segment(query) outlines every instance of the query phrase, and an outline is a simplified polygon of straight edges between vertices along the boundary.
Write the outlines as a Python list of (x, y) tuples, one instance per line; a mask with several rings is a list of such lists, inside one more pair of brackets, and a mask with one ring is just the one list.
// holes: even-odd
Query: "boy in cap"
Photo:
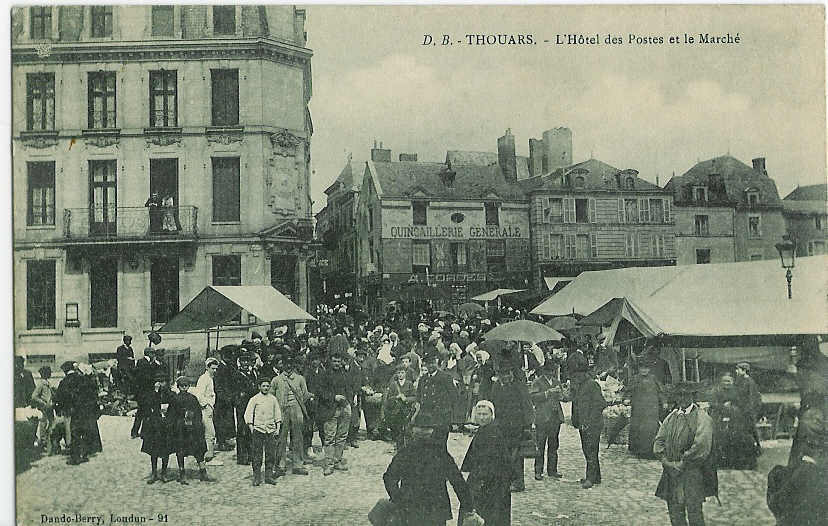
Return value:
[(695, 526), (704, 526), (702, 505), (707, 496), (716, 496), (718, 485), (716, 472), (711, 463), (711, 455), (713, 436), (713, 426), (711, 418), (695, 402), (699, 385), (693, 382), (684, 382), (674, 385), (672, 391), (678, 406), (665, 419), (661, 425), (654, 441), (653, 452), (662, 463), (663, 471), (655, 495), (666, 501), (672, 526), (686, 525)]
[(252, 439), (251, 454), (251, 460), (253, 471), (253, 485), (258, 486), (262, 483), (261, 466), (263, 453), (265, 466), (265, 483), (270, 484), (276, 484), (275, 470), (277, 463), (276, 455), (277, 451), (277, 443), (281, 426), (281, 412), (278, 400), (270, 392), (271, 384), (267, 378), (262, 378), (259, 382), (259, 392), (249, 400), (244, 415), (244, 421), (250, 431)]
[(200, 480), (206, 482), (216, 481), (206, 473), (205, 457), (208, 447), (205, 437), (205, 426), (202, 417), (204, 413), (201, 400), (194, 395), (188, 392), (191, 382), (188, 377), (180, 376), (176, 381), (179, 392), (171, 398), (168, 413), (171, 449), (176, 453), (179, 475), (178, 481), (183, 485), (188, 484), (185, 477), (184, 460), (186, 456), (194, 456), (197, 462)]

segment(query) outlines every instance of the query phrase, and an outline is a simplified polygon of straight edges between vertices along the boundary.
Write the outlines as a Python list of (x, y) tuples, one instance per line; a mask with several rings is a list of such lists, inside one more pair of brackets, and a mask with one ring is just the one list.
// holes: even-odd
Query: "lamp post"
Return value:
[(783, 242), (775, 244), (775, 246), (780, 256), (782, 268), (786, 269), (786, 276), (788, 291), (788, 299), (792, 298), (791, 282), (792, 280), (792, 273), (791, 269), (795, 267), (795, 261), (796, 243), (790, 236), (786, 235), (783, 238)]

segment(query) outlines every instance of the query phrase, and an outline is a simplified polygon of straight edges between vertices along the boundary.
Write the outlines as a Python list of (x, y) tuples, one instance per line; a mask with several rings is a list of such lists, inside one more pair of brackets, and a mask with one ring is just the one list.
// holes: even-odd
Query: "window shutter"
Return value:
[(624, 199), (619, 197), (618, 202), (618, 222), (623, 224), (624, 222), (625, 224), (625, 214)]
[(591, 257), (596, 259), (598, 256), (598, 246), (597, 233), (593, 232), (590, 235)]
[(639, 223), (647, 223), (650, 221), (649, 206), (649, 201), (647, 198), (639, 199)]
[(634, 253), (634, 241), (633, 243), (634, 233), (629, 232), (625, 234), (625, 257), (633, 257)]
[(665, 197), (664, 202), (664, 222), (666, 223), (670, 223), (671, 221), (671, 204), (669, 199)]
[(549, 197), (545, 197), (542, 202), (544, 206), (543, 211), (542, 222), (547, 223), (551, 223), (551, 202), (550, 204), (551, 199)]
[(589, 222), (593, 223), (597, 222), (596, 199), (590, 198), (588, 201), (588, 208)]
[(572, 198), (563, 198), (564, 214), (564, 223), (575, 223), (575, 200)]
[(543, 237), (543, 259), (547, 260), (551, 259), (551, 234)]

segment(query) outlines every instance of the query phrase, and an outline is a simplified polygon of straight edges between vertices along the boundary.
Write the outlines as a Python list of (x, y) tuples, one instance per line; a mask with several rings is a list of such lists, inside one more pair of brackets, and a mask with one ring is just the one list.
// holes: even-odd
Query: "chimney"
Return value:
[(418, 154), (416, 153), (400, 153), (399, 156), (399, 161), (402, 162), (416, 162), (418, 159)]
[(507, 129), (504, 135), (497, 140), (498, 150), (498, 163), (505, 178), (509, 182), (517, 182), (517, 173), (515, 147), (515, 140), (510, 129)]
[(547, 164), (543, 172), (551, 172), (558, 168), (569, 166), (572, 164), (572, 133), (570, 129), (563, 127), (557, 127), (543, 132), (543, 142), (545, 150), (544, 160)]
[(542, 139), (529, 138), (529, 176), (531, 177), (541, 175), (545, 173), (544, 164), (544, 145)]
[(374, 142), (374, 146), (371, 150), (371, 160), (374, 162), (391, 162), (391, 149), (383, 149), (383, 144), (381, 141), (378, 148), (376, 139)]
[(752, 160), (753, 168), (754, 170), (759, 172), (764, 175), (768, 175), (767, 174), (765, 163), (765, 157), (757, 157)]

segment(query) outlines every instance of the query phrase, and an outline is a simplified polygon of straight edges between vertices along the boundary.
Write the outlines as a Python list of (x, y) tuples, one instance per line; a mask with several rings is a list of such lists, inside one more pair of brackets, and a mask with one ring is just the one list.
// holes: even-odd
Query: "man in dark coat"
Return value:
[(525, 491), (524, 474), (524, 459), (519, 450), (522, 440), (531, 432), (532, 414), (533, 409), (530, 401), (528, 389), (522, 371), (517, 364), (501, 371), (499, 379), (493, 384), (490, 399), (494, 405), (497, 412), (497, 421), (505, 439), (512, 463), (512, 491)]
[(659, 427), (659, 419), (662, 403), (661, 386), (650, 373), (653, 362), (643, 362), (639, 368), (639, 372), (626, 390), (631, 403), (631, 413), (629, 425), (629, 441), (628, 448), (630, 452), (641, 458), (653, 458), (652, 445)]
[(442, 439), (446, 443), (452, 419), (452, 405), (455, 401), (456, 391), (452, 376), (440, 369), (440, 355), (436, 352), (432, 352), (423, 357), (428, 372), (419, 379), (417, 390), (417, 400), (415, 404), (416, 418), (424, 425), (433, 426), (434, 439), (438, 441)]
[(126, 394), (131, 394), (131, 377), (135, 364), (135, 359), (134, 352), (131, 346), (132, 340), (132, 336), (126, 335), (123, 338), (123, 344), (116, 349), (116, 355), (118, 387)]
[(759, 436), (755, 426), (761, 415), (762, 409), (762, 399), (761, 394), (755, 381), (750, 375), (750, 366), (749, 362), (741, 362), (736, 365), (734, 379), (736, 388), (740, 402), (740, 406), (744, 408), (748, 415), (747, 417), (750, 423), (751, 432), (756, 448), (760, 448)]
[(452, 518), (451, 507), (446, 482), (450, 482), (460, 502), (460, 516), (473, 511), (472, 495), (453, 458), (445, 449), (442, 438), (432, 436), (434, 429), (418, 422), (413, 429), (414, 439), (394, 456), (383, 477), (385, 488), (392, 502), (400, 511), (399, 515), (403, 526), (445, 526), (447, 520)]
[(88, 461), (88, 454), (90, 423), (97, 405), (97, 392), (90, 391), (88, 382), (80, 375), (74, 362), (69, 361), (62, 363), (61, 368), (64, 372), (65, 376), (58, 386), (55, 396), (55, 409), (59, 414), (70, 417), (70, 426), (71, 436), (69, 465), (76, 465)]
[(235, 375), (235, 363), (238, 347), (234, 345), (229, 345), (222, 348), (220, 354), (219, 366), (214, 378), (214, 386), (216, 397), (216, 405), (214, 409), (214, 422), (216, 433), (216, 449), (220, 451), (229, 451), (231, 447), (228, 442), (236, 436), (236, 428), (233, 402), (236, 396), (233, 379)]
[(661, 425), (654, 442), (653, 451), (656, 457), (661, 460), (663, 471), (655, 495), (666, 501), (672, 526), (704, 526), (702, 505), (707, 496), (716, 496), (718, 492), (718, 479), (712, 461), (713, 423), (707, 413), (696, 405), (695, 398), (699, 385), (690, 381), (674, 385), (672, 392), (678, 406), (665, 419)]
[(22, 356), (15, 356), (14, 361), (14, 371), (15, 375), (14, 382), (14, 407), (27, 407), (31, 402), (31, 396), (35, 389), (35, 384), (32, 373), (24, 368), (25, 358)]
[(600, 387), (596, 381), (585, 372), (578, 372), (573, 376), (575, 387), (573, 396), (571, 421), (573, 426), (579, 430), (582, 448), (586, 463), (586, 473), (581, 482), (582, 488), (589, 489), (594, 485), (601, 483), (601, 472), (598, 454), (599, 450), (601, 432), (603, 428), (603, 411), (607, 405), (601, 393)]
[[(797, 372), (797, 381), (801, 400), (828, 400), (828, 358), (820, 352), (817, 336), (808, 336), (801, 347), (792, 347), (791, 352), (791, 358), (795, 361)], [(793, 440), (788, 462), (789, 466), (797, 463), (801, 457), (801, 453), (804, 437), (800, 436), (800, 428), (797, 427)], [(801, 403), (797, 417), (801, 420), (806, 407)]]
[(156, 378), (162, 375), (166, 375), (167, 371), (163, 363), (159, 360), (157, 355), (160, 350), (152, 347), (147, 347), (144, 351), (144, 358), (137, 361), (132, 375), (135, 398), (138, 405), (131, 433), (131, 438), (137, 438), (140, 433), (144, 417), (145, 418), (147, 405), (145, 399), (148, 394), (153, 390), (154, 383)]
[(568, 353), (565, 363), (566, 375), (567, 379), (571, 380), (579, 373), (588, 371), (588, 360), (580, 348), (576, 348)]
[(329, 356), (329, 366), (320, 377), (317, 385), (318, 417), (324, 420), (325, 448), (325, 466), (323, 472), (325, 476), (332, 475), (335, 469), (345, 471), (349, 468), (343, 457), (343, 453), (351, 419), (351, 411), (347, 396), (349, 388), (349, 380), (343, 364), (347, 354), (335, 352)]
[(234, 398), (234, 408), (237, 425), (236, 456), (237, 465), (250, 465), (251, 433), (244, 420), (244, 416), (249, 400), (259, 392), (257, 373), (254, 368), (255, 360), (255, 354), (248, 352), (238, 357), (239, 367), (234, 371), (233, 380), (235, 397)]
[(545, 460), (548, 455), (546, 472), (550, 478), (562, 478), (557, 468), (558, 462), (559, 432), (564, 419), (561, 403), (562, 388), (557, 376), (559, 361), (551, 350), (546, 353), (546, 359), (540, 374), (533, 382), (530, 391), (530, 396), (535, 408), (535, 435), (538, 452), (534, 465), (535, 480), (542, 480)]
[(319, 402), (317, 394), (321, 387), (320, 380), (324, 374), (325, 370), (321, 351), (312, 349), (308, 355), (307, 364), (303, 375), (305, 378), (309, 393), (309, 398), (306, 405), (308, 412), (308, 418), (305, 422), (304, 438), (303, 443), (308, 449), (307, 458), (312, 458), (312, 445), (314, 432), (317, 431), (320, 438), (320, 442), (324, 447), (324, 420), (320, 417)]

